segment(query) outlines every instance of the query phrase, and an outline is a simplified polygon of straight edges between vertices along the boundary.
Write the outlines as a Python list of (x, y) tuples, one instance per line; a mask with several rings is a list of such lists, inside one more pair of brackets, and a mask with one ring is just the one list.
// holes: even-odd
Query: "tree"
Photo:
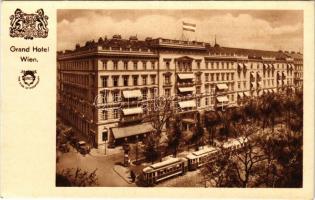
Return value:
[(152, 133), (147, 136), (144, 142), (144, 155), (148, 161), (152, 162), (152, 164), (157, 160), (159, 156), (158, 145), (158, 141), (154, 134)]
[(258, 143), (256, 139), (256, 133), (258, 129), (256, 126), (250, 125), (238, 125), (237, 130), (240, 134), (242, 136), (242, 140), (239, 141), (240, 145), (243, 141), (247, 141), (241, 151), (232, 155), (232, 169), (236, 172), (237, 176), (239, 182), (241, 187), (246, 187), (250, 186), (251, 179), (255, 174), (255, 173), (259, 167), (259, 165), (265, 158), (264, 154), (261, 153), (258, 148)]
[(181, 128), (181, 122), (179, 117), (176, 117), (174, 121), (172, 122), (171, 131), (169, 132), (168, 139), (168, 148), (172, 150), (173, 152), (174, 157), (178, 156), (177, 155), (177, 154), (181, 139), (182, 139), (182, 132), (180, 126)]
[(216, 128), (220, 123), (219, 119), (216, 113), (217, 112), (212, 112), (205, 114), (205, 126), (207, 129), (209, 135), (209, 139), (208, 140), (211, 145), (213, 145), (214, 139), (215, 138)]
[(96, 176), (96, 173), (97, 169), (91, 172), (77, 168), (75, 171), (73, 168), (69, 169), (69, 168), (56, 173), (56, 186), (64, 186), (73, 187), (77, 186), (81, 187), (92, 186), (97, 186), (98, 184), (98, 180)]
[(198, 149), (202, 144), (202, 139), (204, 135), (204, 130), (202, 125), (201, 122), (200, 114), (198, 112), (197, 114), (196, 121), (196, 125), (194, 131), (193, 138), (192, 136), (192, 141), (195, 145), (195, 148)]
[(216, 161), (205, 164), (201, 170), (201, 172), (204, 176), (204, 181), (206, 182), (210, 182), (211, 186), (216, 187), (230, 187), (237, 186), (238, 184), (237, 176), (235, 172), (235, 171), (232, 170), (232, 166), (233, 162), (230, 162), (231, 156), (232, 155), (224, 151), (223, 150), (220, 146), (220, 150), (217, 156), (217, 157)]

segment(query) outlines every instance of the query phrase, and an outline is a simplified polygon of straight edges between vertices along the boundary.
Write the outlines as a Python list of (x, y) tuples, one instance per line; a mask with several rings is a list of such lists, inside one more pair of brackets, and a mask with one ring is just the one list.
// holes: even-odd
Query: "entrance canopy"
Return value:
[(115, 139), (123, 138), (131, 136), (143, 134), (151, 132), (155, 130), (151, 124), (149, 123), (145, 123), (136, 125), (131, 126), (121, 127), (112, 128), (112, 132)]

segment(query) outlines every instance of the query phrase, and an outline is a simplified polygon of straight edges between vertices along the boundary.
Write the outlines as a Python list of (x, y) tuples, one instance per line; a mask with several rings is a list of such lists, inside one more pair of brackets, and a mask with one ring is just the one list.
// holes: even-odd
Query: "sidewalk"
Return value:
[(129, 168), (124, 167), (120, 165), (116, 165), (113, 167), (113, 171), (118, 175), (126, 182), (129, 184), (133, 184), (133, 182), (131, 182), (130, 172)]
[(94, 156), (108, 156), (118, 154), (123, 154), (124, 151), (122, 147), (120, 146), (118, 146), (114, 148), (106, 148), (106, 153), (105, 150), (104, 146), (100, 146), (96, 149), (97, 148), (92, 148), (90, 152), (91, 155)]

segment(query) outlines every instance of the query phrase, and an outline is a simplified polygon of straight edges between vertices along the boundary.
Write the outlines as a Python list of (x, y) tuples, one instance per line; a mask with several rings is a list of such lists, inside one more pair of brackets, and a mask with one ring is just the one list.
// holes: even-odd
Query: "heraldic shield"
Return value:
[(45, 38), (48, 36), (48, 32), (49, 30), (47, 26), (48, 24), (48, 16), (44, 14), (44, 10), (42, 9), (38, 9), (35, 13), (31, 14), (27, 14), (22, 11), (21, 9), (17, 8), (14, 13), (15, 14), (10, 16), (10, 36), (13, 37), (22, 37), (25, 39), (41, 38)]

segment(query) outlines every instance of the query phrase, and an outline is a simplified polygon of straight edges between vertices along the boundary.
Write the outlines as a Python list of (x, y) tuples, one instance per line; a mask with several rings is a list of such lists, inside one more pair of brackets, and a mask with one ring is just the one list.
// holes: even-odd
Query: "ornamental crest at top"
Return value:
[(10, 36), (13, 37), (21, 37), (25, 39), (42, 38), (47, 38), (49, 29), (47, 28), (48, 22), (48, 16), (44, 14), (44, 10), (42, 8), (37, 10), (36, 13), (30, 14), (24, 13), (21, 9), (17, 8), (14, 13), (15, 14), (10, 16)]

